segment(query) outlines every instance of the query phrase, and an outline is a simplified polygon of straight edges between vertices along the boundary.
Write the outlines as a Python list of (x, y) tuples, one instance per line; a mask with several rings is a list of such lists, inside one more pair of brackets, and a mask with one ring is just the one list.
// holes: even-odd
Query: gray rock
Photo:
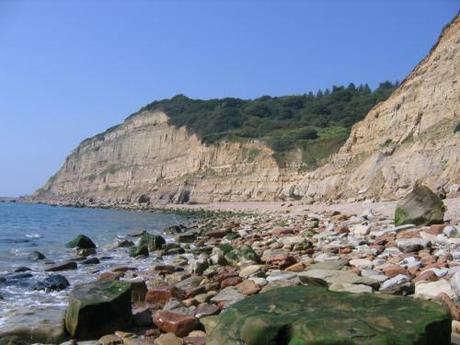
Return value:
[(227, 287), (223, 289), (217, 294), (217, 295), (211, 298), (211, 301), (215, 303), (224, 303), (225, 307), (227, 307), (245, 298), (245, 296), (240, 293), (233, 287)]
[(383, 282), (379, 290), (380, 292), (393, 294), (398, 293), (400, 292), (402, 288), (407, 287), (410, 281), (410, 277), (406, 275), (400, 274)]
[(453, 290), (456, 294), (459, 299), (460, 297), (460, 272), (455, 272), (457, 273), (454, 273), (450, 280), (450, 283)]
[(431, 241), (427, 240), (428, 239), (416, 238), (410, 238), (406, 239), (401, 239), (396, 241), (397, 246), (402, 252), (407, 253), (416, 252), (422, 249), (424, 249), (431, 246)]

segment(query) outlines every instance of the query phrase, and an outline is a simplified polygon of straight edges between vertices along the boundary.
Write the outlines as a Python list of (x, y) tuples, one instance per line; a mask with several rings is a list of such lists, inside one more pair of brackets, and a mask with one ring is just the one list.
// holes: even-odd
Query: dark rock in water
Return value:
[(274, 289), (245, 299), (234, 304), (218, 316), (216, 326), (209, 333), (206, 341), (207, 345), (233, 345), (242, 344), (251, 345), (274, 344), (394, 344), (409, 345), (413, 344), (436, 345), (450, 345), (451, 322), (450, 313), (440, 305), (431, 302), (394, 296), (385, 296), (332, 292), (320, 287), (300, 286)]
[(46, 278), (42, 281), (36, 283), (33, 287), (34, 290), (45, 290), (46, 292), (55, 291), (60, 291), (70, 286), (70, 284), (66, 278), (62, 275), (58, 274), (52, 274)]
[(166, 255), (174, 255), (181, 254), (185, 253), (185, 249), (180, 246), (179, 244), (175, 243), (166, 243), (164, 247), (163, 248), (163, 254)]
[(22, 272), (31, 271), (31, 269), (27, 267), (23, 266), (19, 266), (21, 267), (17, 267), (14, 271), (16, 273)]
[(96, 248), (96, 246), (92, 240), (88, 237), (84, 235), (80, 234), (75, 238), (67, 243), (66, 246), (68, 248), (74, 248), (87, 249)]
[(83, 265), (90, 265), (99, 264), (100, 262), (100, 260), (96, 257), (92, 257), (94, 258), (90, 258), (85, 260), (80, 263)]
[(165, 239), (161, 236), (148, 233), (144, 233), (140, 238), (139, 242), (138, 247), (146, 246), (147, 247), (149, 251), (153, 251), (161, 249), (165, 244), (166, 243)]
[(73, 338), (82, 339), (93, 339), (113, 332), (117, 330), (124, 329), (129, 325), (132, 316), (131, 301), (131, 284), (126, 282), (118, 281), (97, 281), (92, 283), (79, 285), (74, 288), (69, 297), (69, 306), (66, 312), (65, 321), (65, 328)]
[(119, 240), (117, 243), (117, 247), (122, 248), (130, 247), (134, 246), (134, 242), (133, 242), (129, 240)]
[(32, 284), (30, 280), (33, 276), (31, 273), (20, 273), (16, 274), (7, 274), (3, 276), (0, 277), (0, 284), (19, 286), (27, 288), (28, 287)]
[(73, 270), (77, 269), (77, 263), (73, 261), (67, 261), (69, 262), (65, 262), (54, 265), (45, 269), (45, 271), (51, 272), (54, 271), (58, 271)]
[(441, 199), (426, 186), (416, 185), (412, 191), (402, 200), (397, 204), (395, 214), (395, 225), (398, 226), (404, 224), (427, 225), (443, 223), (445, 207)]
[(28, 259), (31, 260), (35, 261), (42, 260), (46, 259), (45, 255), (38, 251), (33, 251), (28, 255)]
[(164, 229), (163, 232), (164, 234), (173, 235), (179, 234), (185, 231), (186, 229), (186, 227), (182, 225), (173, 225)]
[(132, 257), (136, 257), (140, 256), (147, 257), (149, 256), (149, 251), (147, 247), (148, 246), (140, 246), (138, 247), (132, 247), (129, 254)]
[(132, 237), (140, 237), (147, 232), (144, 230), (137, 230), (129, 232), (127, 236)]

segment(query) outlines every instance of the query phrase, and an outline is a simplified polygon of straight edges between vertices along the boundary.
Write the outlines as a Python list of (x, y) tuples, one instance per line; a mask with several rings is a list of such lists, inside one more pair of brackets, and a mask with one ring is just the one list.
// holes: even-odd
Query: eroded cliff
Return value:
[(85, 141), (67, 158), (62, 168), (32, 197), (37, 201), (70, 203), (127, 204), (142, 202), (191, 202), (263, 200), (282, 198), (304, 198), (310, 200), (335, 200), (372, 198), (377, 199), (395, 199), (405, 194), (416, 181), (421, 182), (438, 191), (451, 194), (458, 192), (460, 181), (460, 132), (454, 131), (460, 122), (460, 19), (458, 15), (443, 31), (438, 41), (426, 58), (420, 62), (390, 98), (374, 107), (363, 120), (353, 127), (349, 139), (327, 164), (309, 173), (299, 173), (297, 162), (293, 162), (292, 167), (280, 169), (270, 148), (258, 141), (238, 142), (223, 141), (205, 146), (199, 138), (182, 127), (178, 128), (170, 124), (165, 113), (157, 111), (144, 111), (128, 118), (123, 124)]
[(127, 204), (136, 203), (179, 202), (219, 200), (272, 199), (276, 196), (281, 173), (270, 149), (257, 142), (240, 143), (236, 142), (223, 142), (209, 146), (202, 144), (199, 139), (184, 128), (176, 128), (168, 123), (168, 118), (164, 113), (145, 111), (130, 117), (122, 124), (106, 132), (84, 141), (66, 160), (63, 166), (34, 196), (35, 200), (68, 203)]

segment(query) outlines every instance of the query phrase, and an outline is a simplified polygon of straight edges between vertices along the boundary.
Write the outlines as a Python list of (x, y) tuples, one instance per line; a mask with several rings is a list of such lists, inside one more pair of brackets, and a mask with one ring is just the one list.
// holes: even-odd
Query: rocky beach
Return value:
[[(110, 251), (123, 251), (130, 263), (99, 271), (100, 252), (88, 234), (79, 236), (66, 245), (75, 252), (75, 260), (42, 265), (46, 275), (40, 288), (49, 293), (58, 290), (69, 291), (66, 306), (57, 310), (41, 308), (16, 316), (15, 327), (1, 327), (0, 344), (154, 344), (161, 345), (190, 344), (317, 344), (322, 343), (379, 344), (384, 343), (407, 344), (449, 344), (458, 342), (460, 311), (460, 224), (457, 209), (449, 209), (444, 215), (444, 206), (433, 192), (422, 188), (408, 195), (389, 216), (387, 208), (369, 203), (356, 207), (357, 213), (334, 210), (334, 205), (324, 208), (287, 203), (280, 204), (277, 211), (241, 212), (194, 210), (195, 216), (183, 224), (166, 228), (161, 236), (140, 231), (104, 247)], [(69, 286), (66, 276), (69, 271), (86, 264), (93, 265), (91, 278), (84, 284)], [(406, 219), (395, 219), (395, 215), (406, 214)], [(453, 205), (458, 201), (453, 199), (444, 204)], [(192, 212), (175, 208), (175, 212)]]

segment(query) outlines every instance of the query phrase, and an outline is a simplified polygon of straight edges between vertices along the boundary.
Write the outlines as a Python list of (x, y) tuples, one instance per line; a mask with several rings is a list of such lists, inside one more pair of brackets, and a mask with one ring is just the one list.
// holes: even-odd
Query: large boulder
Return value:
[(147, 233), (143, 233), (138, 242), (138, 247), (147, 247), (149, 251), (153, 251), (157, 250), (162, 249), (166, 242), (164, 238), (162, 236), (148, 233), (146, 232)]
[(66, 329), (72, 337), (80, 339), (93, 339), (101, 336), (124, 328), (129, 325), (132, 316), (131, 299), (131, 284), (126, 282), (118, 281), (98, 281), (90, 283), (79, 285), (74, 288), (69, 297), (69, 306), (66, 312), (65, 319), (65, 325)]
[(416, 185), (412, 191), (403, 199), (397, 204), (395, 212), (395, 225), (398, 226), (404, 224), (426, 225), (443, 223), (445, 207), (441, 199), (426, 186)]
[(303, 345), (336, 344), (390, 344), (407, 345), (411, 344), (438, 345), (450, 345), (451, 323), (449, 312), (440, 305), (426, 301), (394, 296), (381, 296), (365, 294), (353, 294), (341, 292), (331, 292), (321, 287), (305, 286), (274, 289), (245, 299), (236, 303), (219, 315), (216, 326), (210, 332), (206, 341), (206, 345), (235, 345), (239, 344), (254, 345), (277, 344)]
[(94, 242), (88, 237), (84, 235), (80, 234), (72, 240), (67, 243), (66, 246), (68, 248), (88, 249), (92, 249), (96, 248), (96, 246)]

